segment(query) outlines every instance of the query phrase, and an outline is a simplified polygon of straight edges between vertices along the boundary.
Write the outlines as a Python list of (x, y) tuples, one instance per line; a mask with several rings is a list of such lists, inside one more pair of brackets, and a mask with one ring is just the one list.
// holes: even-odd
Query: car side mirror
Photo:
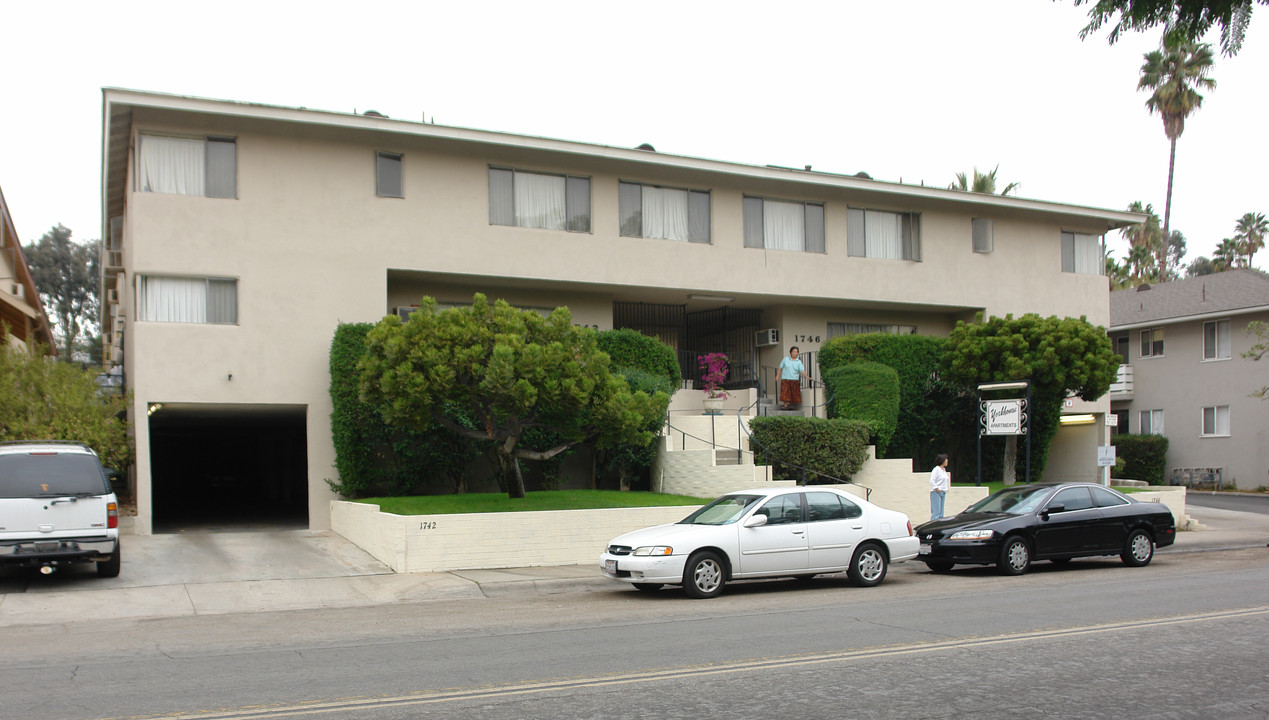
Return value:
[(1065, 508), (1064, 504), (1054, 504), (1044, 509), (1041, 515), (1043, 519), (1047, 519), (1050, 514), (1065, 512)]
[(747, 528), (752, 528), (766, 525), (768, 521), (768, 516), (763, 514), (756, 514), (751, 516), (744, 521), (743, 526)]

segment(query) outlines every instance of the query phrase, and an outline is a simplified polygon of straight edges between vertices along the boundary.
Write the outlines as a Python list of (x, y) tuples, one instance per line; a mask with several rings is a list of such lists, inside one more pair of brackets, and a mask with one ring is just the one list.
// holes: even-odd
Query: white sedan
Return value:
[(885, 577), (888, 564), (910, 560), (918, 555), (919, 543), (905, 514), (881, 508), (834, 487), (785, 487), (734, 492), (718, 498), (677, 523), (655, 526), (615, 537), (600, 557), (600, 567), (607, 578), (632, 584), (641, 591), (656, 591), (664, 585), (682, 585), (687, 595), (696, 599), (718, 596), (727, 581), (746, 578), (779, 577), (809, 578), (815, 575), (847, 571), (853, 583), (867, 588), (879, 584)]

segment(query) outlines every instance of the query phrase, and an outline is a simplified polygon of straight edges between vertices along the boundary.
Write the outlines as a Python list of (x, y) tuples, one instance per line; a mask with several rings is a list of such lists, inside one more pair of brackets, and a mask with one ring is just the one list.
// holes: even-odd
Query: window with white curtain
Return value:
[(139, 158), (137, 172), (138, 189), (143, 192), (191, 195), (221, 198), (236, 198), (236, 141), (232, 138), (210, 137), (180, 137), (150, 134), (142, 134), (139, 139)]
[(620, 235), (630, 237), (655, 238), (706, 244), (710, 243), (710, 194), (706, 191), (678, 189), (622, 181), (619, 187)]
[(848, 208), (847, 225), (848, 256), (918, 261), (922, 260), (920, 233), (920, 214), (911, 212), (895, 212)]
[(582, 177), (553, 175), (490, 167), (489, 174), (490, 224), (582, 232), (590, 232), (590, 179)]
[(403, 198), (403, 157), (400, 153), (376, 152), (376, 193), (378, 197)]
[(1071, 273), (1100, 275), (1105, 273), (1105, 266), (1101, 236), (1067, 232), (1061, 232), (1061, 243), (1062, 271)]
[(743, 201), (744, 247), (819, 253), (825, 253), (825, 211), (822, 203), (777, 200), (746, 196)]
[(1210, 406), (1202, 408), (1202, 436), (1230, 436), (1229, 406)]
[(994, 221), (990, 218), (974, 218), (972, 221), (972, 248), (974, 253), (991, 253), (994, 249)]
[(138, 321), (214, 324), (237, 324), (237, 281), (233, 279), (179, 276), (141, 275), (138, 281)]
[(1222, 360), (1231, 358), (1231, 321), (1227, 319), (1204, 322), (1203, 360)]
[(1147, 434), (1164, 435), (1164, 412), (1161, 408), (1155, 410), (1141, 410), (1139, 416), (1139, 434)]

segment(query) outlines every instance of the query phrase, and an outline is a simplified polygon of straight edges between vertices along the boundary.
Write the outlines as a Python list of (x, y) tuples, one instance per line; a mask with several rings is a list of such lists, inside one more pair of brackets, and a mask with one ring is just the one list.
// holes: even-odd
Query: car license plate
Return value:
[(932, 551), (932, 546), (929, 544), (920, 544), (919, 549), (919, 555), (929, 555)]
[(610, 573), (615, 574), (617, 571), (617, 561), (614, 559), (605, 559), (604, 564), (604, 571)]

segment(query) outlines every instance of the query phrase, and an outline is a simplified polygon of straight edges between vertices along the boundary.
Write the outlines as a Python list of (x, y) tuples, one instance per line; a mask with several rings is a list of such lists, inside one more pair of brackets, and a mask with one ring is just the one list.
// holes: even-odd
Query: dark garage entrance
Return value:
[(287, 527), (308, 528), (306, 407), (291, 405), (213, 405), (152, 402), (149, 416), (153, 526), (156, 533), (198, 530), (254, 530)]

